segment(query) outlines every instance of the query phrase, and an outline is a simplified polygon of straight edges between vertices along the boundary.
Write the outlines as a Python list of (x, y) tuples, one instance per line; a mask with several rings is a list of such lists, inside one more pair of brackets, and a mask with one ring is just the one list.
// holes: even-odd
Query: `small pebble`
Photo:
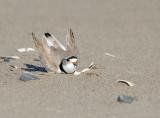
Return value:
[(24, 73), (20, 76), (19, 80), (26, 81), (32, 80), (36, 80), (40, 78), (35, 77), (29, 73)]
[(117, 101), (122, 103), (126, 103), (130, 104), (134, 101), (135, 97), (124, 95), (120, 95), (117, 97)]
[(4, 62), (9, 63), (11, 59), (9, 58), (4, 58)]

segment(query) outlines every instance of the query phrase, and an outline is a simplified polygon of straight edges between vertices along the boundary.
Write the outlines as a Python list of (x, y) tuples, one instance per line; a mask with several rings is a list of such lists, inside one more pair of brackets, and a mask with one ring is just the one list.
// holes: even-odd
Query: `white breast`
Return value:
[(71, 63), (67, 63), (69, 64), (63, 65), (63, 69), (66, 71), (64, 72), (71, 73), (75, 72), (76, 68), (76, 66)]

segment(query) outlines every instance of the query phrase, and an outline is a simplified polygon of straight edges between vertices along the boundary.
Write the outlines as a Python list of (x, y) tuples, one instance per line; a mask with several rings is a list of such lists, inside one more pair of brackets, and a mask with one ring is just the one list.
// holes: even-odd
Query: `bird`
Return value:
[(60, 73), (68, 74), (72, 74), (76, 71), (79, 64), (79, 52), (75, 41), (75, 37), (73, 33), (72, 29), (70, 29), (68, 34), (66, 36), (66, 44), (65, 46), (51, 34), (49, 33), (48, 32), (43, 34), (43, 36), (39, 37), (32, 32), (32, 37), (35, 45), (38, 50), (40, 59), (40, 61), (42, 65), (45, 69), (47, 72)]

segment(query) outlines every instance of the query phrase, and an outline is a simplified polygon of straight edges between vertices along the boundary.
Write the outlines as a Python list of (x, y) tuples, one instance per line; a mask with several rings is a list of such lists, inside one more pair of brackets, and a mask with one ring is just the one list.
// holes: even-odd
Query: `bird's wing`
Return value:
[(62, 47), (57, 47), (49, 46), (47, 40), (43, 38), (41, 39), (37, 37), (36, 36), (33, 32), (32, 35), (35, 45), (36, 46), (38, 50), (40, 55), (40, 59), (42, 64), (47, 70), (48, 71), (57, 72), (57, 71), (59, 68), (59, 64), (60, 64), (63, 57), (64, 50), (62, 49), (60, 48)]
[(75, 42), (75, 37), (72, 30), (71, 28), (69, 34), (66, 35), (66, 50), (73, 56), (74, 55), (78, 55), (78, 49)]
[(54, 37), (55, 36), (49, 33), (44, 33), (43, 37), (47, 42), (48, 47), (53, 47), (57, 49), (60, 48), (65, 51), (66, 51), (66, 48)]

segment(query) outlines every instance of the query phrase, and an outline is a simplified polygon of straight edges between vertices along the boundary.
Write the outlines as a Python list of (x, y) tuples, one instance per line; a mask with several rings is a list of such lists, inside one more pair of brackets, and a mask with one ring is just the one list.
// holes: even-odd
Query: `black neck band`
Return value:
[(68, 73), (63, 69), (62, 62), (61, 63), (59, 66), (60, 70), (66, 74)]

